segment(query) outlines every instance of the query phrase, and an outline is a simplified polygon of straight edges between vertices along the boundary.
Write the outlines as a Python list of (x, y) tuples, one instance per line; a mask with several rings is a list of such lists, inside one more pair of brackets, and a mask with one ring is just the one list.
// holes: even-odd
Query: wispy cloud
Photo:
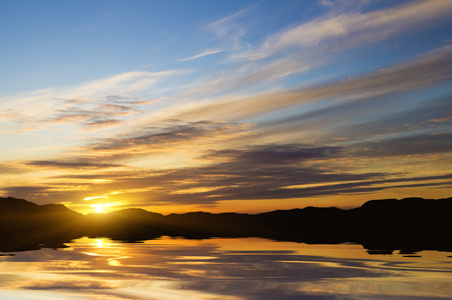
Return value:
[(360, 155), (370, 157), (380, 157), (403, 156), (424, 155), (440, 153), (448, 153), (452, 152), (452, 132), (435, 132), (433, 133), (418, 133), (407, 136), (388, 138), (375, 142), (367, 142), (359, 143), (353, 147), (353, 153), (356, 155)]
[[(219, 73), (203, 78), (181, 93), (180, 98), (195, 100), (223, 93), (258, 90), (267, 87), (277, 86), (283, 79), (331, 65), (341, 63), (341, 54), (347, 51), (366, 51), (362, 47), (369, 47), (379, 41), (390, 41), (395, 44), (402, 38), (418, 33), (431, 27), (438, 26), (445, 22), (452, 11), (452, 5), (449, 1), (431, 0), (427, 1), (416, 1), (385, 9), (364, 11), (365, 3), (353, 5), (338, 5), (342, 8), (337, 11), (336, 3), (329, 14), (285, 28), (254, 45), (243, 45), (241, 39), (245, 32), (240, 23), (242, 15), (249, 13), (249, 9), (213, 23), (211, 27), (218, 31), (219, 36), (229, 37), (228, 45), (235, 45), (231, 51), (227, 61), (232, 63), (230, 69), (225, 68)], [(223, 45), (219, 48), (229, 50), (227, 46)], [(372, 55), (370, 48), (368, 53)]]
[[(187, 73), (187, 70), (171, 70), (159, 72), (129, 72), (98, 80), (91, 81), (74, 87), (49, 89), (28, 93), (15, 97), (3, 98), (0, 113), (3, 117), (1, 121), (16, 125), (20, 129), (36, 128), (54, 123), (85, 121), (88, 126), (104, 121), (112, 121), (111, 118), (135, 114), (141, 111), (136, 107), (147, 103), (140, 101), (131, 101), (127, 105), (123, 105), (124, 100), (138, 92), (146, 90), (167, 77)], [(111, 126), (118, 122), (109, 122)]]
[(100, 155), (117, 159), (128, 158), (165, 152), (168, 154), (177, 149), (181, 150), (185, 148), (188, 153), (190, 149), (198, 148), (196, 149), (204, 148), (216, 143), (221, 143), (228, 139), (244, 134), (251, 126), (250, 124), (230, 123), (223, 123), (211, 121), (183, 122), (176, 120), (168, 120), (164, 126), (163, 122), (160, 126), (149, 126), (117, 137), (105, 139), (81, 149), (84, 153), (91, 154), (96, 156)]
[(340, 100), (346, 97), (350, 99), (367, 98), (410, 91), (436, 85), (452, 79), (452, 72), (449, 66), (452, 62), (452, 46), (446, 46), (413, 60), (397, 66), (376, 71), (363, 76), (359, 76), (326, 84), (294, 90), (285, 90), (273, 92), (266, 92), (252, 97), (235, 99), (224, 99), (214, 102), (200, 105), (196, 108), (189, 109), (174, 118), (200, 119), (211, 118), (223, 120), (239, 120), (287, 107), (329, 98), (335, 98)]
[[(381, 172), (358, 172), (351, 167), (340, 167), (331, 161), (342, 159), (348, 155), (347, 149), (342, 147), (320, 146), (297, 144), (269, 144), (235, 149), (227, 149), (210, 152), (203, 156), (202, 160), (211, 160), (211, 164), (184, 168), (161, 170), (142, 170), (139, 174), (132, 170), (125, 170), (118, 173), (102, 173), (87, 175), (64, 175), (59, 178), (67, 182), (78, 178), (88, 180), (110, 178), (110, 180), (96, 184), (98, 191), (121, 190), (120, 196), (134, 198), (138, 195), (142, 198), (152, 198), (154, 204), (213, 204), (222, 201), (234, 200), (285, 199), (337, 194), (356, 194), (379, 191), (396, 187), (434, 187), (447, 186), (451, 184), (452, 175), (448, 173), (431, 176), (412, 176), (408, 174), (400, 174)], [(60, 185), (56, 182), (49, 184), (53, 188), (23, 187), (12, 187), (5, 189), (23, 193), (44, 193), (56, 196), (62, 191), (54, 188)], [(80, 188), (80, 183), (75, 183), (73, 191), (77, 195), (75, 187)]]
[(58, 160), (50, 161), (44, 161), (40, 160), (38, 161), (31, 161), (26, 163), (26, 165), (36, 167), (42, 168), (65, 169), (103, 169), (107, 168), (122, 167), (116, 164), (100, 163), (96, 162), (78, 161), (56, 161)]
[(207, 25), (207, 29), (214, 31), (219, 39), (221, 40), (221, 47), (219, 48), (225, 49), (238, 50), (243, 48), (241, 38), (245, 35), (246, 31), (244, 27), (240, 25), (240, 23), (236, 21), (245, 15), (252, 8), (247, 8), (235, 13), (213, 22)]
[(181, 59), (178, 61), (185, 61), (197, 59), (202, 57), (225, 51), (222, 49), (209, 49), (211, 50), (206, 50), (201, 53), (198, 54), (187, 58)]
[[(427, 1), (416, 1), (383, 10), (374, 11), (362, 14), (358, 12), (342, 12), (337, 16), (334, 12), (330, 15), (321, 17), (287, 30), (282, 31), (266, 39), (262, 46), (233, 55), (233, 59), (246, 60), (253, 60), (266, 58), (290, 47), (296, 47), (300, 50), (308, 50), (315, 46), (319, 49), (319, 44), (327, 42), (326, 46), (332, 51), (384, 39), (389, 37), (416, 31), (421, 23), (424, 28), (442, 19), (447, 19), (452, 11), (452, 5), (450, 1), (431, 0)], [(336, 45), (332, 49), (330, 45)]]
[[(74, 88), (69, 89), (69, 90), (65, 92), (71, 96), (76, 95), (80, 97), (89, 97), (101, 95), (105, 95), (105, 93), (119, 95), (141, 90), (149, 87), (155, 84), (162, 79), (169, 76), (186, 73), (188, 71), (174, 70), (169, 71), (155, 72), (150, 72), (140, 71), (123, 73), (109, 78), (91, 81)], [(65, 97), (69, 99), (71, 97)]]
[(14, 164), (9, 164), (1, 163), (0, 166), (0, 174), (12, 175), (13, 174), (21, 174), (29, 172), (30, 171), (26, 168), (23, 168), (22, 166)]

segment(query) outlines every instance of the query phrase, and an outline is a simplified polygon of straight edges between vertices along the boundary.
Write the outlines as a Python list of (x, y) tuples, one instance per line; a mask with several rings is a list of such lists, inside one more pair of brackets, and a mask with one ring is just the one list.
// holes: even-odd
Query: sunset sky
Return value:
[(40, 204), (60, 203), (83, 213), (138, 207), (162, 213), (202, 210), (211, 212), (234, 211), (250, 213), (307, 206), (353, 207), (373, 199), (410, 197), (441, 198), (452, 196), (452, 0), (406, 1), (332, 1), (249, 1), (45, 0), (0, 0), (0, 196), (23, 198)]

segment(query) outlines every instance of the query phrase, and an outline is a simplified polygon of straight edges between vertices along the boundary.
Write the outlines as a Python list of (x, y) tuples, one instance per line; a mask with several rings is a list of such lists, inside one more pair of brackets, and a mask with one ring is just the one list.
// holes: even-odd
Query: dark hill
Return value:
[(73, 211), (60, 204), (37, 205), (22, 199), (10, 198), (0, 198), (0, 251), (11, 251), (35, 249), (41, 244), (51, 247), (59, 247), (64, 242), (76, 237), (80, 236), (80, 225), (85, 217), (81, 214)]
[(7, 212), (5, 211), (14, 212), (12, 213), (17, 212), (23, 213), (22, 212), (35, 209), (38, 205), (32, 202), (27, 201), (23, 199), (17, 199), (12, 197), (9, 197), (5, 198), (0, 198), (0, 212)]
[(106, 237), (126, 241), (135, 241), (153, 239), (164, 235), (198, 239), (214, 237), (261, 237), (270, 239), (310, 243), (338, 243), (351, 242), (361, 244), (371, 251), (390, 253), (394, 250), (401, 250), (413, 252), (423, 250), (431, 250), (452, 251), (452, 241), (447, 238), (451, 228), (452, 198), (435, 200), (416, 198), (372, 200), (357, 208), (344, 210), (332, 207), (328, 208), (309, 207), (302, 209), (280, 210), (258, 214), (223, 213), (217, 214), (203, 212), (163, 215), (135, 208), (122, 210), (105, 214), (91, 214), (84, 216), (68, 209), (61, 204), (37, 205), (22, 199), (8, 198), (0, 198), (0, 251), (11, 251), (36, 249), (43, 245), (49, 247), (58, 247), (72, 239), (84, 236), (95, 237)]
[(168, 232), (161, 227), (164, 219), (163, 215), (136, 208), (131, 208), (104, 214), (90, 214), (85, 217), (85, 221), (83, 225), (84, 231), (83, 229), (84, 235), (91, 237), (97, 237), (101, 236), (121, 240), (131, 241), (151, 239), (166, 235)]

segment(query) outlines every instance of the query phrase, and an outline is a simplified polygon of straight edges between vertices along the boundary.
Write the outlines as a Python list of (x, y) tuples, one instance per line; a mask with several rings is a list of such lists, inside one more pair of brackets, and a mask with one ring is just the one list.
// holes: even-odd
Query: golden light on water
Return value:
[(102, 239), (96, 239), (96, 243), (93, 243), (93, 245), (97, 246), (99, 248), (103, 248), (105, 243), (104, 242)]
[[(194, 300), (205, 299), (218, 300), (259, 297), (263, 286), (272, 299), (280, 299), (281, 291), (294, 298), (306, 298), (319, 295), (333, 299), (339, 295), (344, 298), (367, 298), (390, 299), (402, 297), (433, 299), (448, 299), (452, 289), (450, 282), (451, 265), (447, 253), (436, 251), (421, 251), (418, 257), (407, 257), (397, 251), (390, 255), (378, 255), (370, 256), (362, 246), (354, 244), (322, 245), (275, 241), (256, 238), (189, 240), (168, 237), (137, 243), (122, 243), (106, 238), (90, 238), (84, 237), (68, 243), (68, 247), (57, 251), (46, 248), (33, 252), (24, 252), (11, 256), (0, 256), (0, 274), (9, 286), (0, 288), (0, 299), (28, 299), (32, 288), (37, 299), (112, 299), (112, 294), (121, 295), (121, 299), (133, 299), (138, 293), (142, 298), (151, 299)], [(239, 281), (250, 288), (246, 291), (229, 289)], [(211, 288), (213, 274), (215, 274), (216, 289)], [(36, 253), (40, 253), (41, 261), (36, 260)]]

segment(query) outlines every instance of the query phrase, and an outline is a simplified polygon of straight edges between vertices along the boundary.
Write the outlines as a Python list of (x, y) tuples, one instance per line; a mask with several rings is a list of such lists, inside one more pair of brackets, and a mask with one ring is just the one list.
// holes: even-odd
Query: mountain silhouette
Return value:
[(64, 242), (80, 236), (81, 232), (78, 227), (84, 223), (84, 215), (73, 211), (60, 204), (39, 205), (25, 200), (9, 197), (7, 198), (0, 198), (0, 251), (15, 251), (39, 249), (41, 245), (54, 248), (62, 247)]
[(60, 204), (39, 205), (25, 200), (8, 197), (0, 199), (0, 252), (40, 249), (42, 247), (60, 248), (73, 239), (85, 236), (92, 237), (106, 237), (122, 241), (133, 242), (153, 239), (163, 236), (177, 236), (189, 239), (203, 239), (215, 237), (258, 237), (276, 240), (309, 243), (336, 244), (349, 242), (363, 245), (370, 254), (389, 254), (396, 250), (408, 253), (413, 253), (423, 250), (452, 251), (452, 241), (447, 237), (451, 228), (452, 198), (434, 200), (418, 198), (393, 199), (368, 201), (360, 207), (347, 210), (331, 207), (327, 208), (307, 207), (303, 209), (281, 210), (257, 214), (191, 212), (192, 213), (164, 215), (136, 208), (126, 209), (109, 213), (83, 215), (73, 211)]

